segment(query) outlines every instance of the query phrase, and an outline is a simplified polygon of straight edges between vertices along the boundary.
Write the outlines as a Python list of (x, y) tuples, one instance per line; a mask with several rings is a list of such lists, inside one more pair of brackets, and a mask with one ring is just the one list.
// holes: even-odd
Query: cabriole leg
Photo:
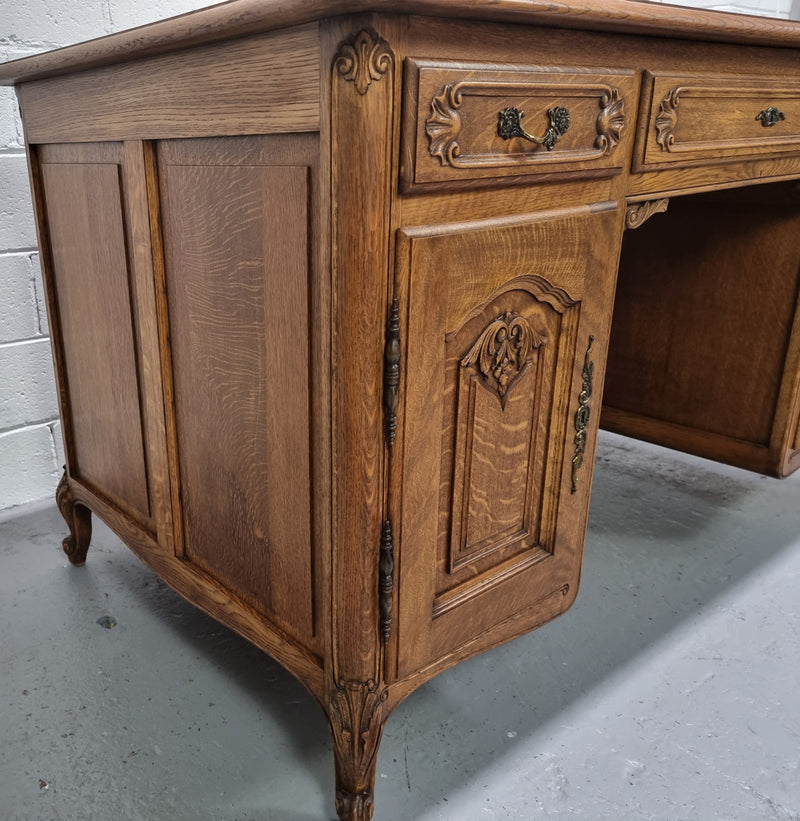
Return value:
[(387, 715), (384, 705), (387, 692), (379, 690), (373, 682), (348, 682), (335, 687), (328, 712), (332, 735), (336, 774), (336, 809), (341, 821), (368, 821), (372, 818), (374, 806), (374, 792), (378, 749)]
[(65, 469), (56, 491), (56, 501), (59, 509), (68, 526), (70, 533), (62, 542), (62, 547), (69, 560), (73, 565), (82, 566), (85, 562), (92, 532), (91, 511), (86, 507), (76, 501), (69, 487), (67, 476)]

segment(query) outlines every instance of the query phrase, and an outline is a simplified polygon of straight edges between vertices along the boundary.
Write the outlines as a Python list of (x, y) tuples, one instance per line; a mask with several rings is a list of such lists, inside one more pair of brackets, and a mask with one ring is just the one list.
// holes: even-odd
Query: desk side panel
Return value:
[(311, 426), (310, 283), (310, 207), (317, 139), (307, 134), (304, 139), (258, 138), (242, 143), (228, 139), (166, 143), (159, 148), (159, 169), (181, 497), (185, 538), (184, 557), (307, 646), (315, 634)]
[(58, 331), (61, 393), (70, 476), (108, 499), (113, 505), (152, 531), (144, 442), (138, 330), (134, 312), (133, 286), (129, 260), (123, 185), (123, 149), (120, 143), (100, 143), (64, 148), (53, 146), (44, 147), (36, 154), (49, 251), (46, 267)]
[(316, 23), (296, 28), (188, 50), (182, 52), (128, 62), (121, 65), (22, 84), (18, 90), (29, 143), (86, 141), (99, 139), (157, 139), (221, 135), (262, 134), (311, 131), (319, 128), (319, 37)]

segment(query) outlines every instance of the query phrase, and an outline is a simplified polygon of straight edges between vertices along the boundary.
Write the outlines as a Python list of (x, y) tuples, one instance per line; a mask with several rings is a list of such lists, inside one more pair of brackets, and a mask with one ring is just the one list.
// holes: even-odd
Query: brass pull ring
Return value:
[(514, 107), (504, 108), (499, 114), (497, 130), (499, 136), (507, 141), (517, 136), (535, 143), (544, 145), (549, 152), (569, 128), (570, 123), (568, 109), (558, 106), (548, 110), (550, 124), (542, 137), (538, 137), (527, 132), (521, 125), (521, 119), (525, 113)]
[(778, 122), (786, 119), (784, 113), (775, 107), (769, 107), (758, 114), (755, 119), (760, 120), (763, 127), (770, 127), (775, 126)]

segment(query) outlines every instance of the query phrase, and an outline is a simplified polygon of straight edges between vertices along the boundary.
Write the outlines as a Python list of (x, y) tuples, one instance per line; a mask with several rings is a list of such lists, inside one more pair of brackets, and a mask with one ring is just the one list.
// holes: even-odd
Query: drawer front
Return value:
[(406, 60), (404, 149), (401, 179), (405, 188), (421, 184), (559, 172), (614, 171), (623, 167), (624, 151), (620, 144), (626, 137), (626, 123), (635, 99), (635, 79), (632, 72), (605, 72), (571, 68), (553, 69), (415, 60)]
[(644, 170), (669, 164), (673, 166), (701, 163), (706, 164), (710, 161), (754, 157), (800, 151), (800, 82), (793, 85), (785, 78), (712, 77), (646, 73), (643, 94), (643, 111), (647, 112), (646, 129), (640, 135), (634, 170)]

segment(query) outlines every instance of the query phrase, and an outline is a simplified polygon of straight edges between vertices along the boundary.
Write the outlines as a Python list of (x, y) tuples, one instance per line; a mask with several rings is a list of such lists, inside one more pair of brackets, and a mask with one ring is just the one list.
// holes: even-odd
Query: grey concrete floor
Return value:
[[(781, 482), (606, 434), (601, 436), (581, 592), (572, 611), (544, 628), (445, 672), (412, 695), (389, 720), (379, 758), (375, 821), (502, 821), (565, 818), (589, 821), (747, 821), (800, 819), (800, 476)], [(53, 505), (37, 506), (7, 514), (0, 524), (0, 821), (319, 821), (333, 817), (333, 766), (323, 715), (299, 684), (266, 656), (189, 605), (163, 585), (99, 523), (85, 568), (70, 568), (59, 550), (64, 527)], [(96, 623), (106, 615), (117, 621), (112, 630)]]

